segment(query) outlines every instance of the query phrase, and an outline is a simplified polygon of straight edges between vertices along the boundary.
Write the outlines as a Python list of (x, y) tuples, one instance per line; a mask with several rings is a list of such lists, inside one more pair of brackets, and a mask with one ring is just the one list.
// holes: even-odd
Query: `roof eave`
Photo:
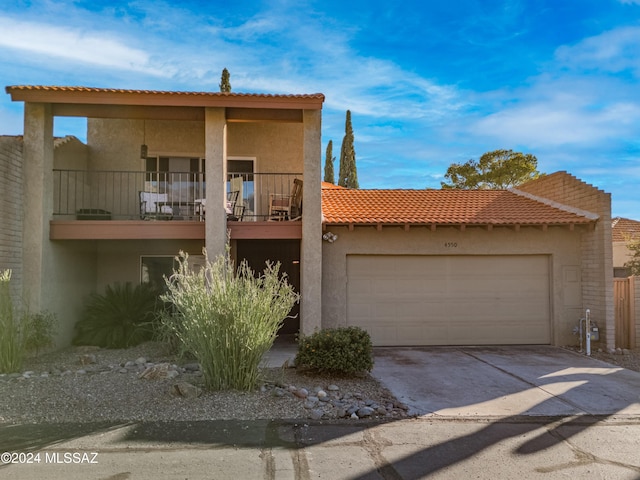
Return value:
[(11, 96), (11, 101), (18, 101), (40, 103), (87, 104), (98, 105), (170, 106), (183, 107), (224, 107), (317, 110), (321, 109), (324, 101), (324, 94), (296, 95), (238, 94), (231, 94), (216, 92), (181, 92), (159, 91), (103, 89), (78, 87), (49, 87), (7, 86), (4, 91)]
[(383, 227), (400, 227), (406, 229), (417, 227), (426, 227), (435, 230), (436, 228), (451, 227), (460, 229), (473, 228), (482, 228), (490, 230), (497, 227), (519, 229), (525, 227), (540, 228), (544, 230), (550, 227), (566, 227), (572, 230), (577, 226), (594, 226), (597, 220), (583, 219), (576, 219), (576, 221), (554, 222), (470, 222), (404, 222), (400, 221), (394, 222), (387, 222), (383, 221), (375, 222), (345, 221), (331, 221), (323, 219), (323, 227), (348, 227), (351, 231), (355, 227), (375, 227), (380, 230)]

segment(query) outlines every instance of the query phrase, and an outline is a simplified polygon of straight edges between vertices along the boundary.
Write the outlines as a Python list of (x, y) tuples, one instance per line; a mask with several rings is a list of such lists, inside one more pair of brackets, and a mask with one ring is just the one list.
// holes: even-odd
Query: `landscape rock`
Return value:
[(303, 405), (305, 409), (311, 409), (315, 408), (318, 402), (316, 397), (310, 397), (306, 399)]
[(272, 396), (277, 397), (282, 397), (286, 395), (286, 391), (283, 389), (279, 387), (275, 387), (271, 392)]
[(324, 412), (322, 410), (316, 409), (314, 410), (312, 410), (310, 414), (310, 418), (314, 420), (319, 420), (324, 416)]
[(144, 370), (139, 376), (140, 379), (157, 379), (174, 378), (180, 374), (177, 372), (176, 368), (168, 363), (160, 363), (158, 364), (152, 364), (144, 369)]
[(202, 390), (198, 387), (194, 385), (187, 382), (180, 382), (173, 385), (173, 392), (178, 395), (187, 398), (197, 398), (202, 394)]
[(372, 408), (368, 406), (364, 406), (364, 407), (359, 408), (357, 412), (356, 412), (358, 417), (361, 418), (369, 417), (373, 414), (375, 410)]
[(296, 397), (304, 399), (305, 398), (308, 396), (308, 390), (304, 388), (297, 389), (297, 388), (292, 392)]
[(93, 364), (97, 363), (97, 359), (95, 355), (93, 354), (83, 354), (78, 356), (78, 363), (81, 365), (86, 365)]

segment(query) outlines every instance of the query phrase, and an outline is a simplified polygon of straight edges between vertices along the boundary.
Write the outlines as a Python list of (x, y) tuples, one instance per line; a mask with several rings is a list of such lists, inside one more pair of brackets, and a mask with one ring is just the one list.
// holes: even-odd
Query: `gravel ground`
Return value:
[[(350, 417), (351, 409), (360, 412), (363, 406), (373, 407), (366, 416), (398, 418), (406, 417), (406, 407), (398, 402), (393, 395), (369, 375), (347, 378), (309, 375), (292, 368), (264, 369), (260, 388), (253, 392), (214, 392), (203, 390), (200, 396), (191, 398), (176, 394), (175, 384), (184, 382), (202, 387), (202, 374), (182, 369), (187, 362), (181, 362), (171, 355), (163, 344), (149, 342), (134, 348), (123, 350), (114, 350), (74, 347), (28, 359), (21, 374), (0, 374), (0, 422), (15, 423), (46, 423), (69, 422), (198, 420), (222, 419), (227, 420), (333, 418)], [(596, 350), (592, 351), (592, 358), (640, 372), (640, 348), (612, 353)], [(178, 365), (174, 378), (140, 378), (141, 373), (151, 364), (140, 365), (134, 364), (141, 356), (155, 365)], [(317, 402), (310, 406), (305, 398), (299, 398), (304, 388), (312, 399), (320, 388), (327, 393), (329, 398), (338, 399), (345, 408), (329, 408), (329, 403)], [(95, 359), (95, 363), (82, 364), (82, 359)]]
[(640, 348), (629, 350), (620, 350), (616, 353), (608, 353), (603, 351), (597, 350), (591, 352), (591, 356), (596, 359), (620, 366), (635, 371), (640, 372)]
[[(29, 359), (25, 363), (22, 374), (0, 374), (0, 422), (17, 423), (89, 422), (102, 421), (159, 421), (174, 420), (255, 419), (356, 418), (350, 415), (397, 418), (406, 416), (406, 407), (398, 402), (390, 393), (369, 375), (347, 378), (306, 375), (293, 368), (264, 369), (261, 387), (253, 392), (215, 392), (203, 390), (198, 398), (177, 395), (175, 385), (183, 382), (202, 387), (202, 377), (199, 371), (192, 372), (182, 368), (187, 362), (180, 362), (168, 352), (163, 344), (150, 342), (127, 350), (115, 350), (75, 347)], [(141, 373), (152, 364), (162, 364), (172, 370), (176, 364), (175, 378), (140, 378)], [(319, 389), (327, 393), (327, 402), (318, 401)], [(141, 366), (134, 363), (142, 356), (150, 363)], [(95, 363), (81, 364), (89, 359)]]

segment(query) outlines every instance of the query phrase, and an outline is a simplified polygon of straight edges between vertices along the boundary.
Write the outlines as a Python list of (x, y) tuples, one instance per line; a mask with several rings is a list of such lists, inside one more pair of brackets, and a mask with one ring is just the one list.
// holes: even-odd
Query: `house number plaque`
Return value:
[(445, 242), (444, 245), (445, 248), (456, 248), (458, 247), (458, 243), (456, 242)]

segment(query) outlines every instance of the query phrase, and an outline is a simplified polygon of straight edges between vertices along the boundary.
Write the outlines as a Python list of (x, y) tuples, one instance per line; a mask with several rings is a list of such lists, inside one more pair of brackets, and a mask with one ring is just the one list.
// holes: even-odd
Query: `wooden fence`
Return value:
[(635, 306), (636, 300), (635, 277), (630, 277), (626, 278), (614, 278), (615, 325), (615, 347), (631, 349), (636, 347), (636, 310)]

